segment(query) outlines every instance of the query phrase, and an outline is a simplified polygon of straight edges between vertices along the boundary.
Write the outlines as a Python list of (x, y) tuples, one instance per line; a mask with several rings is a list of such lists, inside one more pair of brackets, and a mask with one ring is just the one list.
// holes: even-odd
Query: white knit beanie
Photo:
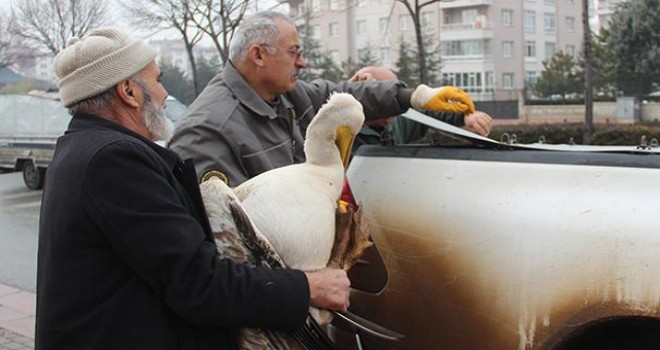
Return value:
[(142, 41), (130, 38), (127, 34), (116, 28), (100, 28), (90, 32), (81, 39), (74, 37), (70, 39), (66, 47), (56, 57), (54, 63), (55, 71), (59, 79), (60, 98), (64, 106), (68, 107), (78, 102), (97, 95), (111, 88), (120, 82), (133, 76), (144, 68), (156, 58), (155, 50)]

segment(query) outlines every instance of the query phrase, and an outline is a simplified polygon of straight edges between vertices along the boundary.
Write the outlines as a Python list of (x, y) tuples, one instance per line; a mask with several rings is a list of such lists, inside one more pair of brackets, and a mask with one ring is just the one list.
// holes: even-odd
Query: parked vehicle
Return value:
[[(59, 103), (59, 95), (55, 93), (50, 93), (43, 96), (21, 95), (0, 95), (0, 169), (7, 171), (22, 171), (25, 184), (30, 189), (37, 190), (43, 187), (46, 170), (52, 158), (57, 138), (62, 135), (67, 128), (71, 118), (66, 109)], [(165, 115), (176, 124), (187, 108), (173, 97), (169, 96), (166, 102)]]
[(70, 119), (70, 115), (57, 101), (51, 98), (25, 95), (0, 95), (0, 167), (7, 170), (22, 171), (26, 186), (31, 189), (39, 189), (43, 186), (46, 169), (52, 158), (57, 137), (65, 131)]
[[(473, 142), (465, 146), (414, 145), (361, 147), (353, 159), (346, 175), (355, 200), (363, 205), (372, 228), (372, 237), (377, 248), (350, 272), (354, 289), (351, 301), (351, 311), (406, 336), (399, 342), (384, 341), (362, 333), (359, 337), (363, 349), (493, 349), (497, 350), (556, 349), (660, 349), (660, 221), (660, 149), (649, 147), (609, 147), (536, 144), (532, 145), (502, 144), (408, 111), (411, 117), (437, 127), (455, 137)], [(348, 348), (357, 348), (354, 335), (339, 327), (330, 332)]]

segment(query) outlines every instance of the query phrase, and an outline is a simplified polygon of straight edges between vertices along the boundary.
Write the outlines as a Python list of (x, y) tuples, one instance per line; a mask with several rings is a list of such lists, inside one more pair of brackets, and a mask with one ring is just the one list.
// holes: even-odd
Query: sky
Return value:
[[(108, 3), (110, 15), (113, 18), (112, 25), (116, 25), (128, 32), (139, 36), (144, 39), (179, 38), (179, 34), (173, 31), (154, 33), (143, 31), (138, 28), (134, 28), (129, 22), (121, 19), (125, 17), (124, 16), (120, 7), (117, 3), (117, 1), (112, 1)], [(274, 6), (278, 3), (277, 0), (256, 0), (260, 10), (265, 10)], [(0, 0), (0, 11), (7, 13), (11, 10), (11, 2), (15, 3), (21, 0)]]
[(0, 0), (0, 10), (4, 10), (5, 12), (9, 10), (10, 8), (10, 0)]

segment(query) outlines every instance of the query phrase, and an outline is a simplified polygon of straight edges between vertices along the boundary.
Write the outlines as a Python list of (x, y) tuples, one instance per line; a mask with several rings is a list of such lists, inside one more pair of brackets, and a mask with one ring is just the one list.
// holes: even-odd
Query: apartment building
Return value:
[[(575, 55), (582, 49), (582, 0), (458, 0), (450, 2), (438, 2), (424, 8), (421, 13), (421, 28), (432, 41), (437, 41), (442, 63), (441, 74), (443, 81), (466, 90), (476, 101), (517, 101), (527, 82), (533, 82), (543, 70), (542, 62), (560, 50)], [(411, 17), (402, 3), (392, 0), (287, 0), (293, 18), (301, 21), (305, 9), (311, 10), (311, 23), (322, 50), (330, 53), (337, 63), (352, 57), (356, 60), (360, 50), (369, 47), (377, 52), (382, 65), (395, 70), (399, 54), (399, 45), (402, 40), (408, 47), (416, 47), (414, 28)]]
[(627, 0), (595, 0), (597, 4), (595, 5), (596, 11), (596, 16), (595, 26), (592, 28), (595, 32), (599, 32), (601, 28), (607, 28), (609, 22), (612, 15), (615, 11), (618, 6)]

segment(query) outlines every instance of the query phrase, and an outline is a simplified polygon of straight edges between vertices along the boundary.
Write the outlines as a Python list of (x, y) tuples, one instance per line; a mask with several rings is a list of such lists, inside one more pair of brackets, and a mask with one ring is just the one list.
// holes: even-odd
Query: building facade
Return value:
[(607, 26), (613, 14), (616, 10), (618, 6), (625, 2), (627, 0), (596, 0), (596, 9), (595, 24), (593, 29), (597, 34), (601, 29), (609, 27)]
[[(560, 50), (576, 56), (582, 48), (582, 0), (457, 0), (450, 2), (437, 2), (422, 9), (420, 16), (421, 30), (431, 43), (436, 42), (441, 57), (441, 67), (438, 75), (444, 82), (467, 90), (476, 101), (509, 101), (518, 99), (526, 84), (535, 80), (543, 69), (543, 61), (551, 57)], [(415, 32), (412, 18), (406, 8), (400, 1), (388, 0), (288, 0), (292, 17), (300, 21), (306, 9), (312, 12), (310, 23), (323, 52), (328, 52), (337, 63), (345, 61), (351, 56), (355, 61), (361, 51), (368, 47), (377, 53), (381, 65), (395, 70), (401, 42), (407, 47), (416, 48)]]

